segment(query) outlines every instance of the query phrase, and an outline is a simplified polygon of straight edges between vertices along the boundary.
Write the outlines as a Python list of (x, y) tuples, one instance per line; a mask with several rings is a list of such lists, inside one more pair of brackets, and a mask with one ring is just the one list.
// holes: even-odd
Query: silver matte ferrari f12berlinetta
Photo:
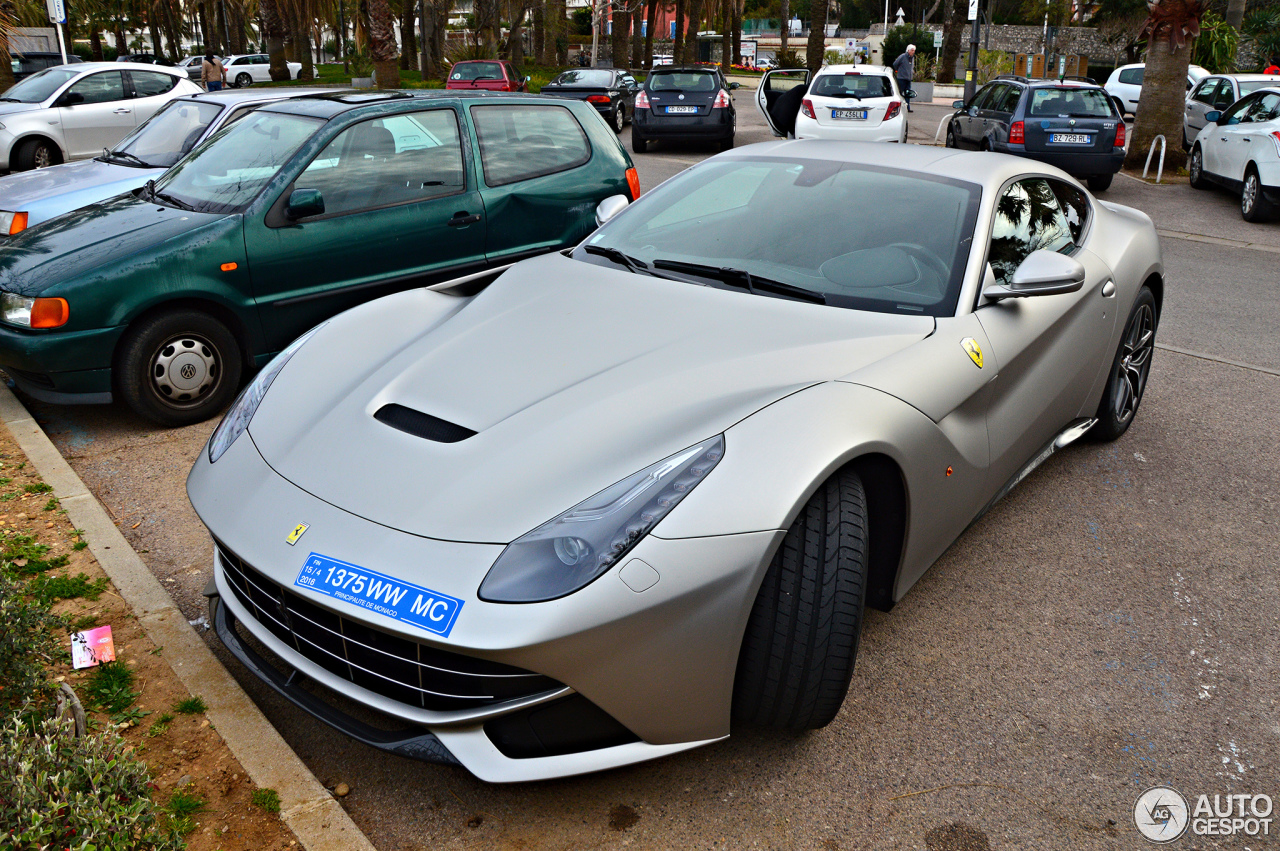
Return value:
[(828, 142), (771, 142), (724, 153), (687, 170), (627, 207), (620, 197), (600, 204), (601, 228), (573, 250), (523, 261), (504, 271), (373, 300), (312, 330), (258, 373), (220, 424), (187, 481), (191, 500), (216, 542), (213, 618), (223, 643), (280, 693), (350, 736), (400, 754), (462, 765), (486, 781), (521, 781), (582, 773), (655, 758), (725, 738), (735, 723), (796, 731), (824, 726), (838, 713), (854, 666), (864, 606), (891, 607), (969, 524), (1054, 451), (1081, 437), (1115, 440), (1131, 425), (1149, 375), (1164, 285), (1158, 235), (1145, 214), (1095, 199), (1067, 174), (1025, 159), (939, 148)]

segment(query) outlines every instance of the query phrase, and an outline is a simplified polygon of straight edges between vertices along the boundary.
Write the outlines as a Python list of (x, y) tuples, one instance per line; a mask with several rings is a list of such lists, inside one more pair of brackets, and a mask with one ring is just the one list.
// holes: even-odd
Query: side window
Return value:
[(1016, 109), (1023, 92), (1021, 87), (1009, 85), (1006, 89), (999, 103), (992, 107), (995, 111), (1003, 113), (1013, 113)]
[(586, 135), (568, 108), (559, 106), (503, 105), (499, 106), (472, 106), (471, 112), (479, 142), (480, 156), (486, 185), (499, 186), (575, 168), (590, 161), (591, 151)]
[(466, 188), (457, 115), (452, 109), (436, 109), (427, 111), (395, 115), (361, 122), (343, 131), (324, 148), (294, 182), (295, 188), (319, 189), (324, 199), (326, 216), (431, 199), (459, 193)]
[(1050, 179), (1048, 182), (1066, 219), (1073, 242), (1079, 245), (1091, 214), (1091, 209), (1085, 193), (1078, 188), (1062, 181)]
[(1215, 79), (1210, 79), (1201, 83), (1192, 96), (1192, 99), (1205, 104), (1210, 105), (1214, 103), (1219, 81)]
[(1126, 84), (1142, 85), (1144, 76), (1144, 68), (1132, 68), (1121, 71), (1118, 82)]
[(74, 84), (69, 91), (82, 95), (84, 104), (92, 104), (123, 100), (125, 95), (122, 72), (118, 71), (109, 71), (102, 73), (94, 74)]
[(179, 81), (177, 77), (162, 73), (145, 71), (131, 70), (130, 72), (136, 97), (149, 97), (163, 94), (173, 89)]
[(1245, 113), (1258, 102), (1259, 95), (1255, 94), (1242, 99), (1229, 109), (1224, 112), (1220, 121), (1223, 125), (1231, 125), (1238, 124), (1249, 119), (1244, 117)]
[(1010, 185), (998, 200), (988, 259), (996, 278), (1003, 284), (1008, 284), (1017, 268), (1026, 257), (1036, 250), (1062, 251), (1074, 244), (1069, 222), (1047, 180), (1042, 178), (1027, 178)]
[(993, 99), (1004, 86), (1000, 83), (987, 86), (976, 94), (972, 107), (980, 110), (987, 108), (987, 104), (991, 103)]
[(1214, 96), (1212, 104), (1215, 109), (1221, 110), (1226, 108), (1232, 104), (1236, 98), (1233, 86), (1229, 80), (1222, 80)]

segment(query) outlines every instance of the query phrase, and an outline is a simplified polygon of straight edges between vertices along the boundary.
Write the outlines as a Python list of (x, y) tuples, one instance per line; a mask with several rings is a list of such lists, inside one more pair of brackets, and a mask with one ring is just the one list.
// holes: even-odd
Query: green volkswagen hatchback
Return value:
[(54, 218), (17, 235), (0, 248), (0, 365), (28, 395), (53, 403), (103, 403), (118, 395), (137, 413), (164, 426), (198, 422), (224, 409), (245, 376), (303, 332), (330, 316), (375, 296), (467, 275), (576, 243), (595, 228), (595, 206), (610, 196), (638, 197), (639, 183), (627, 153), (590, 104), (525, 95), (449, 91), (422, 93), (341, 93), (294, 99), (263, 107), (219, 131), (169, 171), (142, 189)]

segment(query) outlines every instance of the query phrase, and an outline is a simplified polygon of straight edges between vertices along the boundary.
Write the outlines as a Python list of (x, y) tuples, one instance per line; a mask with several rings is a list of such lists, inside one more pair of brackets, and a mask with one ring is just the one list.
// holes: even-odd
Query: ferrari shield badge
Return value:
[(983, 355), (980, 347), (974, 338), (968, 337), (961, 340), (961, 345), (975, 365), (981, 369), (983, 366)]
[(309, 527), (309, 524), (302, 523), (297, 525), (287, 537), (285, 542), (291, 546), (296, 544)]

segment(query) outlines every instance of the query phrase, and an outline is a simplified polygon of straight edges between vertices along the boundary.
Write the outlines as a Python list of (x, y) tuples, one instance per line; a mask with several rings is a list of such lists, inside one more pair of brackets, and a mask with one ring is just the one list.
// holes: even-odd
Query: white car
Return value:
[(172, 99), (202, 91), (198, 85), (187, 79), (185, 69), (148, 65), (97, 62), (52, 67), (24, 79), (0, 95), (0, 169), (23, 171), (98, 155), (112, 147)]
[(776, 86), (771, 85), (771, 78), (777, 75), (793, 87), (798, 79), (809, 86), (798, 106), (794, 127), (794, 138), (876, 142), (905, 142), (907, 134), (904, 98), (890, 69), (882, 66), (862, 65), (832, 65), (821, 68), (810, 84), (808, 70), (768, 71), (757, 91), (757, 108), (766, 119), (775, 135), (784, 136), (788, 128), (779, 123), (779, 111), (769, 94)]
[(1280, 86), (1260, 90), (1245, 96), (1223, 112), (1211, 111), (1205, 116), (1207, 123), (1194, 140), (1188, 167), (1191, 186), (1201, 190), (1214, 182), (1241, 192), (1241, 214), (1249, 222), (1266, 222), (1280, 204)]
[[(234, 87), (241, 88), (257, 83), (267, 83), (272, 82), (270, 71), (270, 59), (267, 53), (230, 56), (223, 60), (223, 66), (226, 71), (228, 84)], [(296, 80), (301, 69), (301, 62), (287, 62), (290, 80)]]
[[(1104, 87), (1116, 102), (1122, 114), (1136, 114), (1143, 82), (1145, 67), (1144, 62), (1117, 67), (1110, 75)], [(1211, 74), (1207, 69), (1194, 64), (1188, 66), (1187, 87), (1188, 93), (1201, 80)]]
[(1189, 151), (1192, 142), (1207, 123), (1205, 116), (1208, 112), (1225, 110), (1238, 99), (1262, 88), (1280, 86), (1280, 75), (1248, 74), (1226, 74), (1209, 76), (1200, 81), (1187, 96), (1184, 115), (1183, 148)]

